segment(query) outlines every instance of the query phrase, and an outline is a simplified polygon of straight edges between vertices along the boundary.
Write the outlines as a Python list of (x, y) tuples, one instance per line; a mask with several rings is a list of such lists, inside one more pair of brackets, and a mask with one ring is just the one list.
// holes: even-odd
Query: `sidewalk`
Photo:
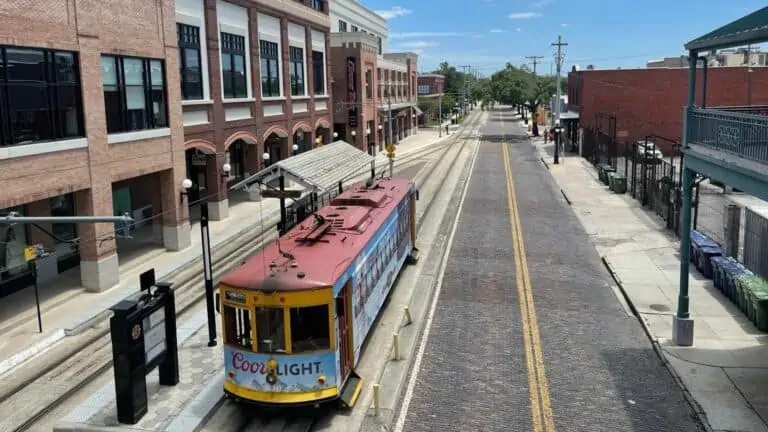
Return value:
[[(193, 223), (191, 227), (191, 246), (182, 251), (150, 250), (128, 260), (120, 259), (120, 284), (99, 294), (88, 292), (80, 286), (79, 269), (73, 269), (61, 275), (54, 285), (40, 289), (43, 333), (38, 332), (33, 289), (29, 288), (2, 299), (0, 314), (0, 376), (25, 361), (41, 353), (88, 323), (109, 313), (108, 308), (138, 289), (139, 274), (151, 268), (156, 268), (158, 281), (174, 270), (187, 267), (201, 256), (200, 223)], [(263, 199), (263, 205), (253, 201), (230, 202), (230, 215), (225, 221), (211, 221), (210, 228), (212, 249), (238, 237), (244, 232), (258, 226), (260, 212), (265, 221), (277, 216), (279, 211), (279, 200)], [(420, 129), (417, 133), (400, 141), (397, 147), (397, 158), (401, 158), (447, 138), (445, 134), (439, 139), (437, 130)], [(388, 163), (386, 152), (376, 156), (376, 166)], [(361, 176), (367, 175), (367, 167), (361, 167)], [(350, 183), (358, 179), (350, 179), (344, 183)]]
[(693, 347), (677, 347), (672, 342), (672, 320), (676, 309), (679, 283), (679, 241), (654, 214), (645, 210), (629, 196), (613, 194), (598, 179), (594, 168), (583, 158), (569, 154), (561, 156), (559, 165), (554, 165), (541, 137), (532, 137), (531, 141), (538, 151), (601, 255), (620, 283), (620, 288), (638, 314), (646, 330), (668, 366), (679, 379), (703, 412), (711, 428), (716, 431), (768, 431), (765, 421), (768, 416), (768, 335), (762, 333), (705, 278), (692, 266), (689, 286), (695, 339)]

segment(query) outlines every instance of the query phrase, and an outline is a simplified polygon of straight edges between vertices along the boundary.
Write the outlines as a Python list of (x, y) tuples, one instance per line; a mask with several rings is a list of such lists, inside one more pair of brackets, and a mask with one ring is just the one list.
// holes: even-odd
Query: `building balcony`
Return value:
[[(768, 116), (761, 113), (768, 113), (768, 107), (761, 106), (741, 107), (694, 108), (689, 110), (687, 121), (688, 140), (689, 147), (684, 149), (686, 160), (686, 165), (698, 172), (742, 190), (764, 189), (759, 185), (768, 183)], [(768, 199), (768, 191), (763, 191), (761, 199)]]

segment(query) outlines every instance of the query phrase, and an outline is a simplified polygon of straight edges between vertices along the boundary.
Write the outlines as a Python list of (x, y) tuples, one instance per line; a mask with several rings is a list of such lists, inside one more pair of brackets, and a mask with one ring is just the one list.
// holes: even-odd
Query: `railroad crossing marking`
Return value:
[(531, 402), (532, 417), (534, 432), (554, 432), (555, 428), (549, 395), (548, 382), (546, 376), (539, 331), (534, 304), (530, 279), (522, 233), (522, 229), (512, 175), (508, 146), (503, 140), (501, 144), (504, 163), (511, 228), (513, 236), (514, 254), (518, 294), (520, 303), (526, 360), (528, 372), (529, 390)]

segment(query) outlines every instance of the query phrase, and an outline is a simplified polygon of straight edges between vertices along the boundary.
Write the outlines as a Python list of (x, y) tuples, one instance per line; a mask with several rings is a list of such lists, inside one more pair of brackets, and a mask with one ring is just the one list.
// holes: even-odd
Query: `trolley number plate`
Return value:
[(149, 363), (166, 351), (165, 314), (164, 309), (159, 309), (143, 320), (145, 352), (145, 362)]

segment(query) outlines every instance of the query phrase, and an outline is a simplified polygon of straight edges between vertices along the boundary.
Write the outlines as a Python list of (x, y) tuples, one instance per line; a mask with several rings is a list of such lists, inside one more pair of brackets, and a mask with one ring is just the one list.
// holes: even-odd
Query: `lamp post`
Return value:
[(222, 179), (226, 180), (229, 176), (229, 174), (231, 171), (231, 166), (229, 163), (225, 163), (222, 167)]
[(266, 152), (266, 150), (262, 156), (263, 160), (263, 166), (265, 169), (268, 165), (268, 162), (271, 156), (270, 156), (269, 152)]
[(356, 132), (357, 131), (353, 130), (351, 131), (352, 143), (352, 144), (356, 146)]
[(294, 156), (298, 154), (299, 146), (297, 144), (293, 144), (292, 146), (293, 154)]
[(554, 164), (559, 164), (559, 151), (561, 136), (563, 129), (560, 124), (560, 120), (558, 118), (554, 129), (555, 133), (555, 139), (554, 160)]
[(181, 203), (185, 202), (184, 201), (184, 197), (188, 197), (188, 189), (192, 187), (193, 185), (192, 181), (189, 179), (184, 179), (181, 184), (180, 199)]

